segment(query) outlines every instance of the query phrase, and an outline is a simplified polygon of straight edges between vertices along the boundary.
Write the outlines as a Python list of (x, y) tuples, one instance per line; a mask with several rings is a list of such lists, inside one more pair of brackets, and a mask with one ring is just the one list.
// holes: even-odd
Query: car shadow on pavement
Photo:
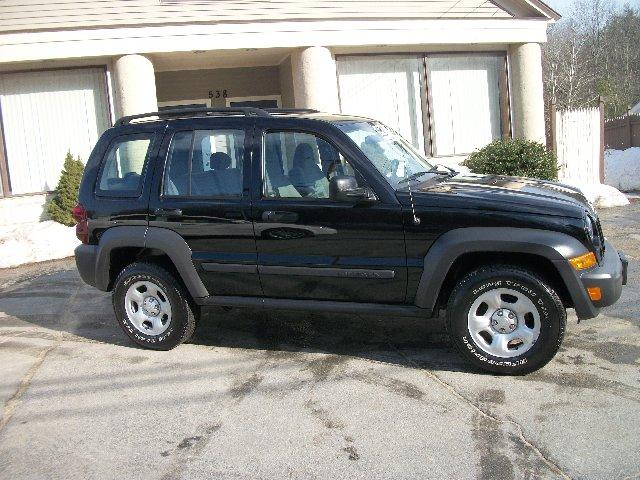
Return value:
[(469, 371), (470, 367), (460, 358), (444, 333), (442, 319), (426, 322), (420, 319), (401, 317), (391, 317), (280, 311), (262, 311), (251, 309), (219, 309), (214, 310), (200, 322), (191, 343), (209, 346), (275, 351), (284, 353), (313, 352), (360, 358), (395, 364), (411, 368), (419, 368), (448, 371)]
[[(274, 311), (264, 311), (246, 308), (215, 308), (202, 318), (190, 343), (203, 346), (264, 351), (319, 353), (356, 357), (416, 368), (450, 371), (469, 371), (470, 367), (459, 357), (443, 333), (443, 319), (426, 321), (414, 318), (370, 316), (347, 314)], [(140, 348), (130, 340), (120, 328), (113, 313), (110, 294), (101, 292), (82, 284), (75, 270), (66, 269), (55, 272), (35, 276), (0, 292), (0, 311), (6, 315), (0, 319), (1, 335), (50, 338), (56, 334), (50, 330), (61, 332), (63, 339), (104, 343), (130, 348)], [(34, 325), (48, 330), (32, 329)]]

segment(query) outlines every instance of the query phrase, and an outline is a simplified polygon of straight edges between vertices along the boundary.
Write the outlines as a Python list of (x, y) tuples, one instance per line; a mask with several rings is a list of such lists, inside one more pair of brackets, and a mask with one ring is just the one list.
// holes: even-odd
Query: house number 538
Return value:
[(228, 93), (226, 89), (222, 89), (224, 90), (210, 90), (209, 93), (209, 98), (217, 98), (215, 99), (222, 98), (226, 98), (228, 97)]

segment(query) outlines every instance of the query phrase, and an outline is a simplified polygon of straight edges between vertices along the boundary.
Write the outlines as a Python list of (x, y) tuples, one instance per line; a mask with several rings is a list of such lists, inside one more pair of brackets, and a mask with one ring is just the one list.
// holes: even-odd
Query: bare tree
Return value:
[(617, 115), (624, 111), (629, 104), (640, 101), (640, 14), (629, 6), (620, 12), (616, 11), (611, 0), (574, 0), (572, 15), (549, 27), (548, 42), (544, 48), (544, 59), (545, 93), (548, 101), (555, 101), (560, 108), (574, 108), (593, 105), (598, 96), (605, 95), (607, 103), (607, 112), (609, 116)]
[(595, 81), (595, 73), (593, 67), (593, 62), (588, 53), (589, 46), (585, 37), (579, 30), (574, 21), (566, 21), (555, 25), (549, 32), (549, 38), (544, 50), (544, 57), (545, 87), (548, 98), (564, 108), (574, 108), (582, 106), (589, 101), (591, 88)]

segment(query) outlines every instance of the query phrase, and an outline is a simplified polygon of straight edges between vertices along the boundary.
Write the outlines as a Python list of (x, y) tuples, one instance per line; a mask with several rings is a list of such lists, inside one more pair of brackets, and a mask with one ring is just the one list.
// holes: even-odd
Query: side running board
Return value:
[(428, 310), (414, 306), (347, 302), (316, 300), (304, 300), (257, 297), (225, 296), (211, 296), (195, 299), (200, 306), (216, 306), (262, 308), (301, 311), (312, 311), (346, 313), (357, 313), (377, 315), (393, 315), (407, 317), (417, 317), (428, 318)]

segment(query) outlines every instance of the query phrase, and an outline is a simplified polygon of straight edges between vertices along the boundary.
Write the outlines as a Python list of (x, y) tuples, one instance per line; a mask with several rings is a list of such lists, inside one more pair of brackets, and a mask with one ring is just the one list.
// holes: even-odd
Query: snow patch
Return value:
[(609, 185), (601, 184), (585, 184), (577, 181), (573, 181), (564, 179), (562, 183), (575, 187), (581, 190), (584, 195), (595, 207), (606, 208), (629, 205), (630, 203), (627, 197), (616, 188)]
[(624, 150), (616, 150), (610, 149), (605, 151), (605, 183), (623, 191), (640, 190), (640, 147), (635, 147)]
[(75, 234), (75, 227), (68, 227), (53, 221), (45, 221), (36, 223), (0, 227), (0, 268), (14, 267), (23, 264), (63, 258), (73, 256), (75, 247), (80, 243)]

